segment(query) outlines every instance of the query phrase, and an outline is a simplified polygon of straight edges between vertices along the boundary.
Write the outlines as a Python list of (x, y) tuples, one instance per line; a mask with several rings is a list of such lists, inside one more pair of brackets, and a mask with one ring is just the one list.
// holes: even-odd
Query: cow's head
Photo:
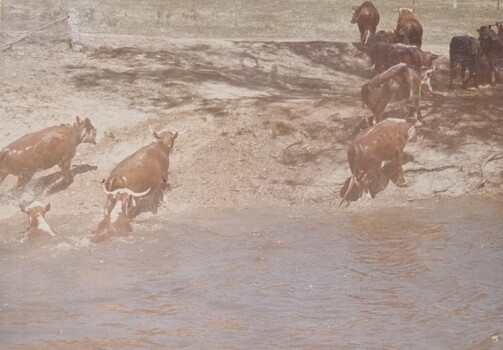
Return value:
[[(42, 235), (46, 234), (52, 236), (56, 235), (45, 219), (45, 214), (49, 211), (51, 206), (50, 203), (43, 205), (40, 201), (35, 201), (27, 206), (23, 203), (19, 205), (21, 212), (22, 212), (28, 215), (29, 225), (30, 225), (28, 233), (29, 232), (35, 233), (37, 235)], [(30, 234), (29, 235), (24, 238), (29, 238)]]
[(413, 16), (414, 9), (408, 8), (399, 8), (392, 10), (398, 12), (399, 18), (403, 16)]
[(501, 22), (496, 22), (496, 24), (495, 24), (498, 29), (498, 35), (503, 36), (503, 21), (499, 21)]
[(424, 62), (424, 64), (422, 64), (426, 67), (430, 67), (433, 65), (433, 61), (436, 59), (440, 57), (440, 55), (432, 53), (433, 52), (425, 51), (427, 52), (423, 52)]
[(76, 122), (74, 123), (74, 127), (77, 131), (80, 136), (80, 139), (82, 143), (87, 143), (96, 144), (96, 129), (88, 118), (86, 118), (83, 120), (78, 116), (76, 116)]
[(98, 228), (94, 231), (94, 235), (91, 241), (96, 243), (101, 242), (113, 236), (127, 236), (132, 229), (128, 216), (135, 203), (135, 198), (141, 197), (147, 195), (150, 190), (150, 188), (141, 193), (136, 193), (128, 189), (118, 189), (114, 191), (108, 191), (105, 187), (105, 181), (102, 182), (104, 192), (107, 196), (107, 199), (104, 211), (105, 218), (99, 223)]
[(496, 36), (497, 35), (495, 31), (491, 28), (493, 26), (491, 25), (484, 25), (477, 29), (477, 31), (479, 34), (479, 40), (484, 40), (492, 38)]
[(358, 14), (359, 10), (358, 12), (360, 6), (355, 5), (353, 6), (352, 7), (353, 12), (351, 22), (353, 24), (357, 22)]
[(173, 150), (174, 142), (178, 135), (178, 132), (174, 133), (170, 131), (166, 131), (159, 133), (155, 131), (150, 127), (150, 130), (155, 139), (162, 145), (165, 150), (169, 153)]

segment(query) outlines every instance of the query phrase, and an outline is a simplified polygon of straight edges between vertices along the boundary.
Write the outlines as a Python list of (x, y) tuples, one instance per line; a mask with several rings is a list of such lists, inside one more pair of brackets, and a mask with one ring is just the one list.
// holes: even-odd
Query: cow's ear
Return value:
[(21, 203), (19, 206), (19, 207), (21, 211), (21, 212), (28, 213), (26, 210), (26, 207), (24, 203)]
[(78, 124), (82, 124), (80, 123), (82, 122), (79, 116), (76, 116), (76, 121)]
[(178, 132), (175, 133), (173, 138), (176, 139), (178, 135)]
[(352, 6), (353, 11), (354, 11), (358, 10), (359, 6), (355, 5)]
[(45, 212), (49, 211), (51, 207), (51, 205), (52, 204), (48, 203), (45, 208)]

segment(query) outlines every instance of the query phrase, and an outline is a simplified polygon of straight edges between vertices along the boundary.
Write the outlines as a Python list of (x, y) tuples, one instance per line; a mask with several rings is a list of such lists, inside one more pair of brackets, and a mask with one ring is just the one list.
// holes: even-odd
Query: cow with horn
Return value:
[(169, 163), (169, 156), (173, 148), (174, 142), (178, 134), (167, 131), (159, 133), (150, 129), (155, 141), (141, 148), (117, 164), (107, 179), (102, 181), (102, 186), (107, 198), (105, 209), (105, 216), (94, 232), (92, 241), (99, 242), (116, 235), (128, 235), (132, 230), (129, 220), (136, 216), (146, 209), (156, 213), (167, 187)]
[(385, 161), (392, 161), (397, 186), (406, 186), (402, 168), (403, 160), (403, 149), (408, 141), (414, 141), (416, 138), (416, 126), (420, 125), (415, 118), (399, 119), (395, 119), (389, 118), (381, 122), (360, 132), (349, 145), (347, 151), (348, 161), (352, 176), (347, 179), (340, 192), (342, 198), (339, 207), (345, 201), (355, 201), (364, 193), (370, 193), (372, 199), (381, 190), (382, 164)]

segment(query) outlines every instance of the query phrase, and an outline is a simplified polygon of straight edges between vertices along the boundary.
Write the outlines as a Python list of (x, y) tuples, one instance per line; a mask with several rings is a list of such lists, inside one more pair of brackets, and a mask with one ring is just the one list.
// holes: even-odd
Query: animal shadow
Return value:
[[(69, 187), (73, 182), (73, 178), (72, 181), (62, 182), (58, 184), (56, 182), (61, 176), (61, 172), (60, 171), (44, 176), (34, 180), (32, 186), (34, 190), (34, 195), (39, 196), (43, 194), (43, 193), (52, 194), (59, 192)], [(94, 166), (87, 164), (81, 164), (79, 165), (74, 165), (71, 170), (72, 178), (77, 175), (96, 170), (98, 166)]]

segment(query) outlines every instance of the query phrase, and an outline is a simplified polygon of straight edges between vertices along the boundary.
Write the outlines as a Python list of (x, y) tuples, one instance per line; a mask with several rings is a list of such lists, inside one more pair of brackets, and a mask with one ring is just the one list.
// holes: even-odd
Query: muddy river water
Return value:
[(20, 243), (25, 218), (20, 216), (1, 222), (3, 232), (0, 241), (0, 348), (13, 349), (387, 349), (502, 349), (503, 336), (503, 202), (489, 199), (460, 198), (428, 201), (413, 208), (370, 209), (357, 212), (325, 208), (266, 208), (242, 210), (204, 209), (164, 216), (139, 217), (135, 223), (133, 236), (96, 245), (86, 242), (87, 224), (95, 218), (51, 215), (53, 226), (64, 238)]

